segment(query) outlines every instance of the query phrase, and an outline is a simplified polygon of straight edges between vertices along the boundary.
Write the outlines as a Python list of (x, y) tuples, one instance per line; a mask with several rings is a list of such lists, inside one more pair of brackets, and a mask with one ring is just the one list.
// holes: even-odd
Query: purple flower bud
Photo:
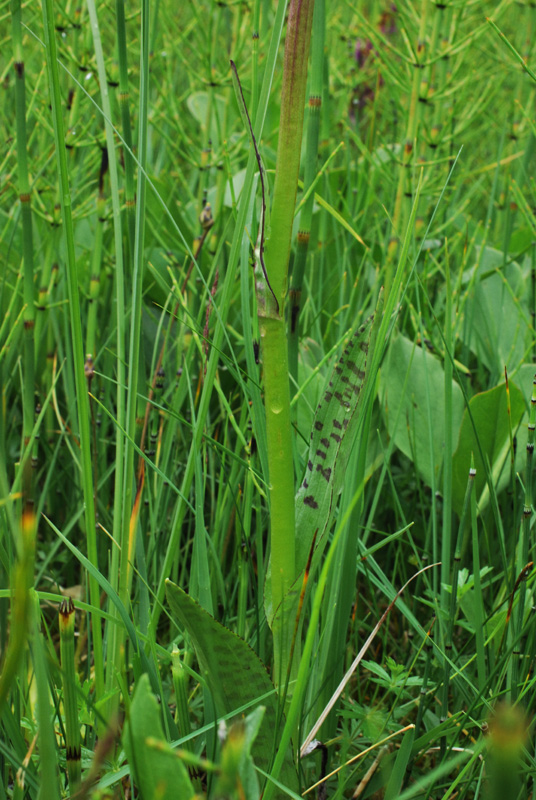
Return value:
[(378, 27), (381, 33), (388, 36), (395, 34), (397, 30), (396, 21), (397, 10), (396, 6), (393, 2), (388, 9), (382, 13)]
[(373, 48), (372, 42), (369, 40), (358, 39), (356, 42), (355, 53), (355, 58), (359, 68), (363, 67), (369, 55)]

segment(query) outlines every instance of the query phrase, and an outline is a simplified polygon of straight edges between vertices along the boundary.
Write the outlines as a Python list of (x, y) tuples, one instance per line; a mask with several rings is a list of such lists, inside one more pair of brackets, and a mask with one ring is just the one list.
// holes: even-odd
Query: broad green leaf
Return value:
[(517, 230), (513, 231), (509, 241), (509, 253), (513, 254), (527, 251), (531, 245), (534, 239), (533, 229), (530, 227), (524, 227)]
[[(236, 115), (234, 110), (229, 107), (224, 98), (219, 95), (210, 95), (205, 91), (200, 91), (189, 93), (186, 101), (188, 109), (204, 130), (209, 120), (210, 122), (210, 129), (207, 133), (212, 143), (212, 146), (216, 152), (220, 146), (220, 126), (219, 121), (230, 115), (233, 126)], [(211, 104), (216, 107), (209, 113)]]
[(510, 374), (522, 363), (526, 356), (526, 344), (529, 334), (528, 314), (526, 308), (524, 316), (520, 298), (529, 296), (525, 277), (519, 265), (515, 261), (504, 266), (505, 257), (503, 253), (490, 247), (485, 247), (477, 266), (463, 274), (464, 280), (469, 282), (469, 293), (465, 307), (464, 322), (460, 329), (460, 336), (497, 380), (503, 375), (505, 364)]
[[(389, 433), (398, 448), (415, 463), (415, 467), (428, 486), (437, 486), (443, 461), (445, 426), (445, 378), (443, 368), (439, 360), (429, 352), (414, 345), (409, 339), (399, 335), (390, 345), (387, 357), (381, 371), (380, 390)], [(461, 424), (464, 404), (462, 391), (457, 383), (452, 381), (452, 431), (455, 439)]]
[[(510, 462), (508, 450), (510, 446), (506, 391), (504, 383), (491, 390), (476, 395), (471, 399), (469, 404), (476, 430), (476, 436), (467, 409), (464, 413), (459, 439), (458, 448), (453, 457), (453, 482), (452, 493), (453, 505), (457, 512), (461, 513), (466, 488), (472, 452), (474, 456), (476, 470), (475, 485), (475, 495), (481, 511), (489, 500), (489, 490), (487, 486), (485, 466), (482, 456), (488, 461), (492, 475), (493, 484), (498, 492), (506, 486), (510, 478)], [(515, 384), (510, 381), (511, 423), (514, 433), (525, 411), (525, 402), (522, 394)]]
[[(166, 594), (173, 615), (179, 624), (186, 629), (195, 648), (200, 667), (215, 700), (219, 713), (225, 716), (247, 705), (262, 705), (266, 708), (264, 718), (251, 749), (255, 764), (266, 771), (270, 769), (273, 754), (277, 746), (278, 716), (278, 702), (272, 682), (262, 662), (245, 641), (219, 623), (179, 587), (167, 580)], [(281, 779), (290, 788), (297, 792), (298, 786), (297, 772), (289, 756), (282, 772)]]
[(123, 744), (131, 770), (143, 800), (174, 800), (178, 797), (188, 799), (195, 795), (187, 770), (165, 739), (160, 719), (160, 710), (156, 697), (151, 693), (149, 678), (145, 673), (138, 682), (130, 710), (130, 715), (123, 732)]
[[(376, 314), (369, 317), (351, 337), (324, 388), (316, 411), (310, 436), (310, 443), (304, 477), (295, 499), (296, 517), (296, 581), (281, 612), (288, 621), (295, 617), (294, 606), (302, 584), (302, 579), (313, 540), (316, 532), (315, 561), (321, 556), (324, 535), (330, 525), (338, 495), (340, 491), (351, 451), (355, 443), (362, 417), (358, 412), (368, 381), (367, 365), (372, 355), (381, 316), (381, 298)], [(272, 608), (270, 572), (269, 566), (265, 588), (265, 610), (268, 621), (272, 626), (276, 609)]]

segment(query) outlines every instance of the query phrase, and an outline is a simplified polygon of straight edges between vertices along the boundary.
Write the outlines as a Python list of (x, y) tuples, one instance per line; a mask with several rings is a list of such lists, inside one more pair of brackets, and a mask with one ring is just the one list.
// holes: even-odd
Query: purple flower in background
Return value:
[(388, 9), (382, 13), (378, 26), (379, 31), (387, 36), (393, 35), (397, 32), (396, 20), (397, 10), (396, 6), (393, 2)]
[(370, 53), (372, 52), (373, 48), (372, 42), (369, 40), (357, 39), (356, 43), (355, 52), (355, 58), (357, 62), (358, 67), (361, 68), (363, 67)]

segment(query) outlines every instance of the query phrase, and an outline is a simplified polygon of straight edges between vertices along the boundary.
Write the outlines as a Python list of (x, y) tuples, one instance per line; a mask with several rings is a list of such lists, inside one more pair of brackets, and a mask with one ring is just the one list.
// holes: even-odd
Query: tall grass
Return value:
[[(425, 0), (315, 4), (310, 59), (303, 52), (300, 81), (284, 75), (284, 46), (290, 47), (286, 4), (187, 4), (29, 4), (11, 0), (0, 18), (1, 41), (12, 56), (3, 71), (0, 329), (0, 798), (79, 796), (152, 796), (180, 785), (182, 794), (255, 798), (304, 791), (330, 770), (329, 797), (535, 795), (532, 726), (535, 645), (533, 578), (534, 317), (536, 310), (534, 160), (534, 8), (528, 3), (438, 3)], [(352, 446), (342, 454), (341, 492), (329, 497), (329, 525), (302, 575), (293, 498), (305, 475), (316, 407), (326, 403), (326, 384), (354, 332), (374, 311), (382, 286), (385, 312), (377, 312)], [(280, 308), (270, 318), (259, 312), (252, 261), (261, 226), (261, 182), (253, 134), (267, 183), (266, 268)], [(300, 748), (375, 626), (406, 582), (420, 572), (396, 600), (315, 736), (328, 748), (309, 753)], [(230, 59), (236, 64), (253, 132), (244, 125), (231, 80)], [(256, 673), (258, 661), (228, 630), (250, 645), (275, 680), (277, 693)], [(177, 590), (165, 599), (170, 580), (198, 602), (195, 613)], [(73, 600), (75, 640), (58, 609), (68, 610)], [(215, 732), (223, 716), (229, 725), (225, 744)], [(300, 165), (298, 197), (287, 184)], [(273, 392), (284, 398), (285, 432)], [(286, 634), (276, 626), (290, 607)], [(274, 728), (266, 734), (259, 702)], [(81, 736), (81, 762), (72, 759)]]

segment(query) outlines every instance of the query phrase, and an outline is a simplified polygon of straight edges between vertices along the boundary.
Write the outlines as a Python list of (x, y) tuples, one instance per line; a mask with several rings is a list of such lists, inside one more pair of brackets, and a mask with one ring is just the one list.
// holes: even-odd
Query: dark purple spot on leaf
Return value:
[(337, 443), (341, 442), (341, 438), (338, 434), (332, 433), (331, 432), (330, 437), (333, 438)]
[(322, 422), (317, 420), (315, 423), (315, 426), (316, 430), (322, 430), (323, 426), (323, 424)]
[(363, 380), (365, 376), (365, 372), (357, 367), (357, 366), (354, 361), (349, 361), (348, 360), (347, 365), (350, 369), (356, 376), (362, 380)]
[(320, 450), (317, 450), (316, 453), (317, 456), (323, 458), (324, 460), (327, 456), (328, 455), (324, 452)]
[(335, 397), (341, 405), (343, 405), (345, 408), (349, 408), (350, 404), (345, 400), (340, 392), (335, 392)]
[(329, 440), (326, 438), (322, 438), (320, 441), (323, 446), (327, 448), (329, 448)]
[(321, 465), (317, 465), (317, 471), (320, 472), (327, 482), (329, 482), (331, 476), (331, 472), (332, 472), (331, 468), (327, 468), (323, 469)]
[(313, 468), (313, 464), (311, 460), (309, 460), (307, 466), (309, 470), (312, 470)]
[(333, 426), (338, 429), (342, 429), (342, 424), (337, 420), (333, 420)]
[(318, 505), (317, 503), (312, 495), (309, 495), (304, 498), (304, 504), (314, 509), (318, 509)]
[(327, 391), (324, 397), (325, 401), (329, 403), (331, 401), (332, 397), (332, 393)]

